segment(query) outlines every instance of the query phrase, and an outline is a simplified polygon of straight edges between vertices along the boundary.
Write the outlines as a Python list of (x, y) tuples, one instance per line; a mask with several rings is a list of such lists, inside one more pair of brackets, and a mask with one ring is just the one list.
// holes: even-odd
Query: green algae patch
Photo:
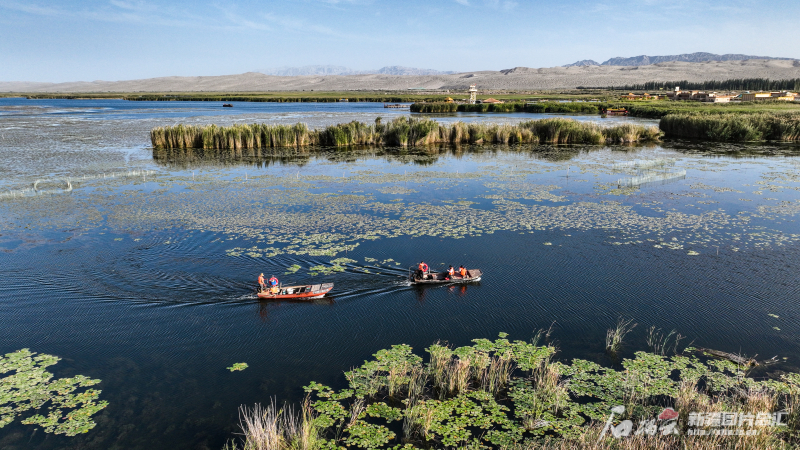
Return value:
[(226, 368), (230, 371), (232, 372), (237, 371), (242, 371), (248, 367), (248, 363), (235, 363), (231, 366)]
[[(44, 369), (55, 364), (61, 359), (55, 356), (31, 352), (26, 348), (0, 357), (0, 375), (6, 375), (0, 381), (0, 429), (19, 418), (23, 424), (40, 426), (46, 433), (61, 434), (72, 436), (87, 432), (97, 425), (91, 417), (107, 406), (107, 401), (98, 400), (101, 391), (96, 389), (83, 389), (97, 384), (102, 381), (79, 375), (69, 378), (53, 379), (53, 375)], [(21, 418), (33, 411), (38, 413)]]
[(289, 267), (288, 267), (286, 272), (283, 273), (286, 275), (293, 274), (297, 272), (301, 269), (301, 266), (295, 264)]

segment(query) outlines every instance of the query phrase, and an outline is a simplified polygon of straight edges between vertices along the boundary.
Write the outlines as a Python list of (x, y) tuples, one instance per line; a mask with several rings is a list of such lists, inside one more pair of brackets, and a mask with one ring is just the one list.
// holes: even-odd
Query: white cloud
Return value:
[(464, 6), (470, 6), (470, 4), (468, 0), (454, 0), (455, 2)]

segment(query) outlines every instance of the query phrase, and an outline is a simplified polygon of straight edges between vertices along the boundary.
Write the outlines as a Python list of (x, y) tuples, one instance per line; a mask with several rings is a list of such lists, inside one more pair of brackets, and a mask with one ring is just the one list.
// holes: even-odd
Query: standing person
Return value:
[(266, 287), (264, 275), (262, 272), (258, 278), (258, 282), (260, 289), (261, 292), (266, 291)]
[(420, 279), (424, 279), (429, 269), (428, 265), (422, 261), (421, 261), (418, 266), (418, 276)]

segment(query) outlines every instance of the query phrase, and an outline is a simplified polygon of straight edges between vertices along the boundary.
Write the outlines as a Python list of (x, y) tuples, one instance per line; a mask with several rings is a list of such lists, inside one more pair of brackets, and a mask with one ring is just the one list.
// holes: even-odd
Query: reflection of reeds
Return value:
[(154, 128), (151, 132), (151, 141), (154, 149), (226, 149), (230, 156), (242, 156), (244, 149), (320, 146), (339, 147), (361, 145), (390, 146), (416, 146), (436, 144), (518, 144), (523, 143), (580, 144), (625, 143), (660, 139), (660, 132), (655, 128), (629, 124), (624, 124), (611, 127), (602, 127), (594, 123), (557, 118), (528, 121), (513, 125), (508, 124), (462, 123), (444, 124), (430, 119), (399, 117), (386, 124), (377, 123), (369, 124), (355, 121), (344, 124), (332, 125), (319, 130), (310, 130), (305, 124), (283, 125), (252, 124), (223, 127), (214, 125), (204, 126), (194, 126), (180, 125)]

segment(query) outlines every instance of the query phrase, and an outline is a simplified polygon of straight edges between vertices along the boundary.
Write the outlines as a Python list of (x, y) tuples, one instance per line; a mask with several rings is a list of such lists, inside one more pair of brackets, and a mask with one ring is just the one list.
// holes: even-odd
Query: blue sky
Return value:
[(735, 53), (800, 58), (800, 5), (799, 1), (703, 0), (611, 0), (599, 1), (445, 0), (440, 1), (322, 0), (268, 1), (238, 0), (215, 1), (105, 0), (50, 1), (46, 0), (0, 0), (0, 81), (33, 81), (116, 80), (178, 75), (183, 76), (232, 74), (274, 67), (335, 64), (361, 70), (396, 65), (454, 71), (497, 70), (518, 66), (551, 67), (589, 58), (601, 62), (614, 56), (658, 55), (696, 52)]

